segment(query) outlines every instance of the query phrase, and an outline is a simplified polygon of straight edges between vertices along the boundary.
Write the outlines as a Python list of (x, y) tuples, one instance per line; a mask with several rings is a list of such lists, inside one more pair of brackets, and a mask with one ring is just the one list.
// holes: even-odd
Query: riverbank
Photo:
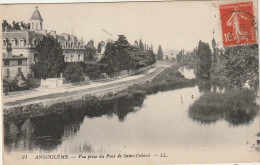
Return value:
[(22, 106), (6, 109), (4, 111), (4, 120), (8, 118), (15, 118), (33, 116), (39, 116), (51, 113), (59, 112), (65, 109), (83, 110), (86, 111), (90, 109), (98, 110), (98, 106), (101, 102), (108, 101), (124, 97), (129, 102), (139, 102), (143, 100), (146, 95), (158, 92), (159, 91), (163, 91), (171, 89), (175, 89), (183, 87), (194, 86), (196, 81), (193, 79), (186, 79), (178, 70), (177, 66), (172, 66), (166, 68), (152, 79), (149, 82), (149, 79), (143, 83), (132, 85), (126, 89), (118, 90), (118, 92), (107, 92), (105, 95), (95, 96), (87, 94), (83, 96), (76, 100), (59, 102), (48, 107), (45, 106), (41, 103), (39, 103)]
[(256, 98), (256, 94), (254, 90), (248, 89), (244, 89), (240, 90), (234, 89), (235, 90), (226, 91), (222, 93), (216, 92), (210, 93), (212, 92), (206, 93), (203, 95), (190, 106), (189, 111), (189, 116), (196, 121), (208, 124), (213, 123), (221, 119), (225, 120), (233, 125), (239, 125), (249, 123), (251, 122), (259, 111), (259, 105), (255, 102)]

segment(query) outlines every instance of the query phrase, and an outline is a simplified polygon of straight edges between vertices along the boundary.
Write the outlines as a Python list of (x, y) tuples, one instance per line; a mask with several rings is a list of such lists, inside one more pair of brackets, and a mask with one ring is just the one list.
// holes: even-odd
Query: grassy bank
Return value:
[(146, 94), (150, 94), (155, 93), (159, 91), (163, 91), (180, 88), (185, 87), (194, 86), (196, 81), (194, 80), (196, 79), (187, 79), (179, 72), (177, 67), (171, 67), (167, 68), (161, 73), (157, 76), (150, 82), (149, 82), (142, 84), (135, 85), (131, 87), (128, 88), (129, 93), (134, 92), (142, 92)]
[(200, 122), (205, 123), (212, 123), (217, 121), (220, 119), (224, 119), (228, 122), (233, 125), (238, 125), (248, 123), (253, 120), (254, 116), (259, 112), (259, 106), (255, 102), (256, 96), (254, 90), (244, 89), (242, 90), (235, 90), (229, 91), (222, 93), (206, 93), (203, 95), (190, 106), (189, 111), (189, 116), (193, 119)]
[(73, 101), (60, 103), (55, 104), (47, 108), (42, 106), (42, 104), (35, 104), (8, 109), (4, 111), (4, 119), (10, 118), (14, 118), (33, 116), (39, 116), (51, 113), (58, 113), (65, 109), (84, 111), (90, 113), (90, 111), (99, 111), (99, 106), (110, 102), (122, 102), (122, 98), (126, 105), (128, 105), (127, 108), (123, 107), (118, 110), (123, 111), (130, 111), (130, 109), (134, 107), (131, 106), (140, 106), (142, 103), (146, 95), (158, 92), (158, 91), (162, 91), (184, 87), (193, 86), (195, 85), (195, 80), (190, 80), (183, 77), (179, 72), (177, 67), (168, 67), (158, 75), (151, 81), (143, 84), (137, 84), (130, 87), (120, 92), (116, 93), (110, 93), (100, 98), (86, 95), (85, 97), (80, 100)]

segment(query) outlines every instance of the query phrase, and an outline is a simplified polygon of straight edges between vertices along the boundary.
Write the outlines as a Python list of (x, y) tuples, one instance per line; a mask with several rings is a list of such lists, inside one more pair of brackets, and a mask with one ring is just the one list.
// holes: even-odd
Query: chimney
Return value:
[(51, 30), (49, 34), (52, 35), (56, 40), (56, 31), (52, 30)]

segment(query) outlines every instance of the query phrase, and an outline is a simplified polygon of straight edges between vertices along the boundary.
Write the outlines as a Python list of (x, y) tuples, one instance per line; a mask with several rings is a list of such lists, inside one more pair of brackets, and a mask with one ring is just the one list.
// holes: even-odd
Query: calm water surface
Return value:
[[(234, 157), (243, 157), (247, 158), (251, 156), (260, 155), (253, 147), (257, 139), (256, 135), (259, 130), (259, 114), (245, 119), (238, 123), (234, 123), (230, 120), (220, 118), (211, 122), (204, 122), (203, 118), (194, 120), (188, 113), (189, 106), (205, 92), (221, 92), (223, 89), (211, 86), (210, 84), (203, 84), (203, 85), (157, 93), (140, 99), (138, 103), (129, 102), (126, 100), (116, 100), (106, 105), (100, 105), (99, 108), (103, 110), (89, 114), (83, 114), (79, 112), (69, 111), (59, 114), (54, 114), (45, 116), (22, 119), (13, 121), (9, 121), (5, 123), (5, 152), (24, 151), (24, 152), (61, 153), (115, 153), (122, 152), (126, 153), (139, 152), (147, 152), (155, 154), (159, 152), (168, 152), (172, 154), (176, 153), (176, 160), (180, 154), (185, 154), (188, 158), (194, 156), (200, 159), (210, 159), (211, 156)], [(191, 69), (183, 68), (182, 73), (188, 78), (194, 78), (194, 71)]]

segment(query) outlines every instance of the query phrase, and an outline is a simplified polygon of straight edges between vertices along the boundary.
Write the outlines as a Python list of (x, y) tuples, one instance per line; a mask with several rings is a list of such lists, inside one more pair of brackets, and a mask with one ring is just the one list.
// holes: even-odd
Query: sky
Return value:
[(210, 46), (213, 38), (213, 32), (215, 30), (214, 37), (220, 45), (222, 41), (219, 17), (219, 10), (217, 6), (217, 2), (203, 1), (181, 1), (176, 2), (141, 2), (107, 3), (88, 3), (66, 4), (34, 4), (12, 5), (2, 6), (0, 11), (1, 19), (9, 22), (16, 21), (21, 21), (28, 22), (37, 5), (43, 19), (43, 29), (50, 30), (55, 30), (58, 34), (63, 33), (69, 33), (75, 35), (86, 43), (92, 38), (96, 44), (101, 41), (109, 39), (116, 40), (120, 34), (124, 34), (127, 38), (129, 42), (133, 44), (135, 40), (142, 39), (145, 44), (153, 44), (154, 50), (157, 53), (158, 45), (162, 45), (163, 50), (171, 49), (178, 50), (184, 49), (186, 51), (193, 50), (198, 44), (199, 40), (210, 43)]

